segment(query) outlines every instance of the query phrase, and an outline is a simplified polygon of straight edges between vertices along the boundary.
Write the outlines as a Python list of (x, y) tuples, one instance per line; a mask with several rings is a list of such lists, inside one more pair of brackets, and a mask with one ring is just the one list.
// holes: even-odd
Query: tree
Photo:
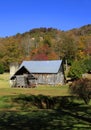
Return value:
[(23, 47), (23, 52), (25, 57), (29, 57), (30, 55), (30, 53), (33, 47), (35, 47), (36, 48), (38, 43), (37, 42), (37, 37), (36, 39), (34, 38), (30, 38), (32, 37), (28, 34), (26, 34), (26, 36), (22, 38), (21, 43), (22, 49)]
[(15, 62), (15, 61), (19, 63), (22, 61), (23, 57), (23, 53), (22, 48), (18, 42), (16, 38), (15, 40), (13, 37), (11, 37), (6, 39), (1, 43), (0, 48), (0, 63), (2, 63), (4, 65), (5, 71), (9, 71), (9, 66), (11, 62)]
[(69, 89), (71, 94), (78, 96), (79, 96), (79, 98), (83, 99), (86, 104), (88, 104), (90, 100), (91, 94), (91, 80), (89, 79), (85, 79), (87, 78), (83, 79), (80, 79), (75, 81), (70, 85)]
[(78, 48), (76, 43), (74, 39), (72, 39), (74, 38), (68, 35), (65, 35), (65, 34), (61, 37), (60, 41), (57, 42), (56, 46), (56, 50), (59, 56), (59, 57), (64, 58), (65, 56), (66, 61), (67, 59), (68, 64), (72, 64), (72, 62), (77, 58), (76, 54), (77, 56), (77, 48)]
[(74, 61), (69, 71), (68, 76), (72, 78), (73, 79), (78, 79), (82, 77), (82, 74), (86, 72), (86, 70), (87, 72), (86, 67), (83, 61)]

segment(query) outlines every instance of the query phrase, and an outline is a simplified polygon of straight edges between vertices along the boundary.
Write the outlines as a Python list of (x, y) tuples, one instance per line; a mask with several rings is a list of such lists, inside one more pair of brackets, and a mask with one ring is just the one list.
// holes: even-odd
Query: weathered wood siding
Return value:
[(16, 76), (16, 86), (19, 87), (19, 86), (22, 87), (27, 87), (28, 86), (27, 77), (23, 75), (18, 75), (20, 76)]
[(48, 84), (52, 85), (59, 84), (64, 84), (64, 75), (62, 66), (61, 66), (58, 73), (54, 74), (34, 74), (35, 77), (37, 77), (37, 82), (36, 80), (37, 84)]

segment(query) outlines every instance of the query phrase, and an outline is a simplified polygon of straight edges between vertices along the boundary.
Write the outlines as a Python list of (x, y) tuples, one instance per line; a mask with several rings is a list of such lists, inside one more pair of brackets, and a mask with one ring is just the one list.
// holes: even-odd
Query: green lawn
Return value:
[(4, 73), (6, 74), (0, 74), (0, 88), (9, 88), (9, 73)]
[[(75, 98), (73, 102), (71, 97), (64, 96), (62, 97), (56, 97), (56, 99), (50, 97), (46, 97), (42, 95), (38, 96), (33, 95), (29, 96), (22, 95), (18, 96), (19, 95), (15, 96), (13, 94), (13, 97), (7, 96), (1, 97), (0, 100), (0, 129), (3, 130), (21, 130), (19, 129), (26, 130), (88, 130), (86, 129), (91, 130), (91, 105), (85, 105), (82, 100), (80, 102), (76, 100)], [(49, 101), (51, 105), (47, 106), (49, 108), (45, 108), (45, 103), (44, 105), (43, 103), (43, 100), (45, 97), (48, 105)], [(42, 107), (43, 105), (44, 107)]]
[(68, 91), (68, 86), (56, 86), (52, 87), (48, 86), (39, 86), (36, 88), (10, 88), (9, 83), (9, 74), (2, 74), (4, 75), (0, 75), (0, 130), (48, 130), (91, 130), (91, 101), (89, 105), (85, 105), (83, 101), (71, 96)]
[(37, 86), (37, 88), (11, 88), (9, 84), (9, 74), (7, 73), (0, 75), (0, 95), (3, 95), (1, 96), (5, 95), (9, 95), (24, 94), (32, 94), (37, 95), (41, 94), (46, 95), (56, 96), (60, 96), (69, 95), (68, 90), (68, 86)]

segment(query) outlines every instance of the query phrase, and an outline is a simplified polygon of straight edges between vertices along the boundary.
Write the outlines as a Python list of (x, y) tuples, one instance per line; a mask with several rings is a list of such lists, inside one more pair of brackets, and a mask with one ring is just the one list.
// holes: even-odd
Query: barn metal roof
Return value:
[(27, 70), (32, 73), (57, 73), (59, 70), (61, 63), (62, 65), (62, 60), (50, 60), (48, 61), (23, 61), (20, 67), (21, 69), (22, 66), (26, 67)]

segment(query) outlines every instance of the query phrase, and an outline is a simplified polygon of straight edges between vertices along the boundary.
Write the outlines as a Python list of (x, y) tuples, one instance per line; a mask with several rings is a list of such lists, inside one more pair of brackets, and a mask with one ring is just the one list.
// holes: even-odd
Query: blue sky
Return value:
[(91, 24), (91, 0), (1, 0), (0, 3), (0, 37), (3, 37), (15, 35), (18, 33), (23, 33), (30, 30), (34, 28), (45, 27), (50, 27), (55, 28), (61, 30), (69, 30), (73, 28), (78, 28), (84, 25)]

